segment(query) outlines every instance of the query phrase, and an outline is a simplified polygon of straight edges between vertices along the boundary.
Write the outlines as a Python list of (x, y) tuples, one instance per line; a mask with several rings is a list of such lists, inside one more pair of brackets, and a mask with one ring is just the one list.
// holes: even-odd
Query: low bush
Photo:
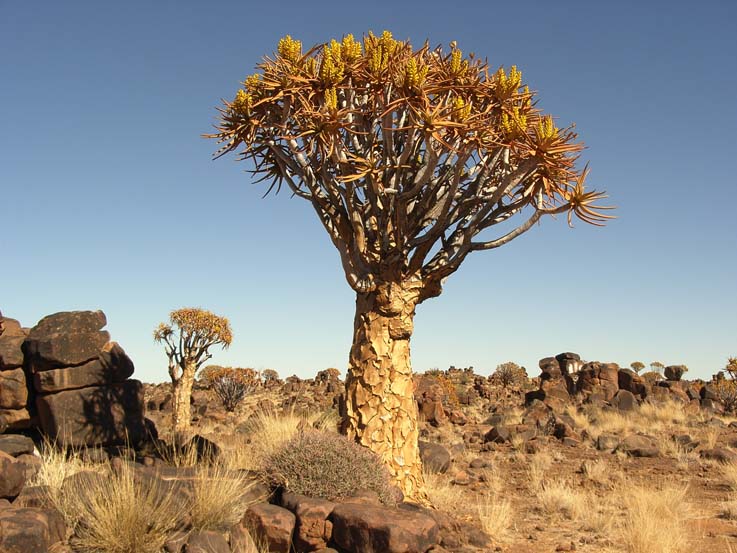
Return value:
[(210, 386), (221, 401), (226, 411), (231, 412), (258, 386), (258, 374), (252, 369), (245, 369), (224, 367), (208, 375)]
[(273, 487), (280, 487), (299, 494), (331, 500), (340, 500), (351, 496), (362, 489), (376, 492), (383, 503), (394, 504), (399, 500), (398, 491), (392, 486), (389, 474), (376, 454), (339, 434), (314, 430), (306, 430), (299, 432), (264, 460), (261, 473), (266, 482)]
[(525, 369), (513, 362), (506, 362), (497, 366), (497, 367), (491, 377), (492, 381), (506, 388), (508, 387), (519, 386), (523, 385), (528, 376)]

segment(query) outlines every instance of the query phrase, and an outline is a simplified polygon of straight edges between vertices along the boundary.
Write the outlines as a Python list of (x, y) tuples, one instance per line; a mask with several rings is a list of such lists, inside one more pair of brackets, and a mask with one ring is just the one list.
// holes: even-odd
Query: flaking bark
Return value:
[(380, 285), (374, 292), (357, 295), (353, 343), (350, 354), (346, 386), (345, 412), (343, 418), (343, 431), (349, 436), (378, 454), (383, 460), (407, 499), (424, 502), (422, 467), (418, 445), (418, 410), (414, 395), (414, 385), (410, 360), (410, 340), (413, 330), (413, 320), (421, 289), (420, 280)]

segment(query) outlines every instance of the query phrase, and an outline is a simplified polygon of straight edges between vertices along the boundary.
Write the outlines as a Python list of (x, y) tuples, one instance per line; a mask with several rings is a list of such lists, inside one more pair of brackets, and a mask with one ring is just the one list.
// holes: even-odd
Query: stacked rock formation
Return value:
[(3, 331), (0, 335), (0, 431), (28, 428), (31, 424), (31, 416), (28, 409), (28, 388), (23, 366), (24, 359), (21, 347), (29, 331), (21, 327), (18, 321), (0, 316), (0, 321)]
[(109, 333), (101, 329), (106, 325), (106, 316), (100, 311), (58, 312), (42, 319), (28, 334), (22, 346), (25, 357), (26, 375), (32, 383), (40, 429), (51, 439), (68, 446), (110, 445), (126, 443), (136, 444), (144, 435), (143, 392), (141, 382), (128, 379), (134, 372), (133, 363), (118, 344), (110, 341)]

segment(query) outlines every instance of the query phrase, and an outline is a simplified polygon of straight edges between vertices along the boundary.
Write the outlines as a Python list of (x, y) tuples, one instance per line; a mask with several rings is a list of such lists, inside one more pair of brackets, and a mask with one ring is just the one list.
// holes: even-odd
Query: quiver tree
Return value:
[(173, 404), (173, 433), (186, 433), (190, 427), (190, 404), (192, 388), (197, 371), (213, 355), (208, 351), (212, 346), (219, 345), (226, 349), (233, 339), (228, 319), (199, 308), (183, 308), (170, 312), (170, 324), (160, 323), (154, 332), (155, 342), (163, 343), (168, 359), (168, 370), (172, 382)]
[(267, 192), (287, 186), (291, 194), (310, 202), (339, 253), (346, 279), (357, 295), (353, 342), (349, 358), (344, 425), (346, 433), (381, 455), (408, 498), (419, 498), (422, 478), (418, 449), (417, 407), (414, 400), (409, 345), (416, 305), (441, 293), (443, 283), (472, 251), (496, 249), (528, 231), (545, 215), (566, 214), (599, 226), (607, 217), (593, 204), (604, 195), (584, 188), (587, 170), (574, 168), (581, 148), (572, 129), (560, 129), (535, 107), (534, 92), (523, 86), (518, 68), (491, 70), (488, 64), (472, 55), (465, 57), (453, 42), (448, 52), (425, 45), (417, 49), (385, 32), (379, 38), (370, 33), (360, 42), (349, 35), (303, 52), (301, 43), (288, 36), (279, 41), (278, 51), (257, 66), (258, 71), (246, 79), (232, 101), (225, 101), (216, 133), (209, 135), (223, 144), (216, 156), (231, 152), (252, 163), (252, 173), (270, 184)]

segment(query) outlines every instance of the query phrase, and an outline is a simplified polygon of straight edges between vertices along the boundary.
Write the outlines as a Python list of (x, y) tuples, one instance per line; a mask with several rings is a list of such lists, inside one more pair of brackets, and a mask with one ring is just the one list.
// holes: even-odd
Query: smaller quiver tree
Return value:
[(192, 388), (197, 371), (213, 355), (208, 351), (212, 346), (219, 345), (226, 349), (233, 339), (228, 319), (199, 308), (183, 308), (170, 312), (170, 324), (160, 323), (153, 333), (156, 342), (163, 343), (169, 360), (169, 374), (172, 381), (173, 411), (172, 429), (175, 434), (188, 431), (190, 427), (190, 405)]

